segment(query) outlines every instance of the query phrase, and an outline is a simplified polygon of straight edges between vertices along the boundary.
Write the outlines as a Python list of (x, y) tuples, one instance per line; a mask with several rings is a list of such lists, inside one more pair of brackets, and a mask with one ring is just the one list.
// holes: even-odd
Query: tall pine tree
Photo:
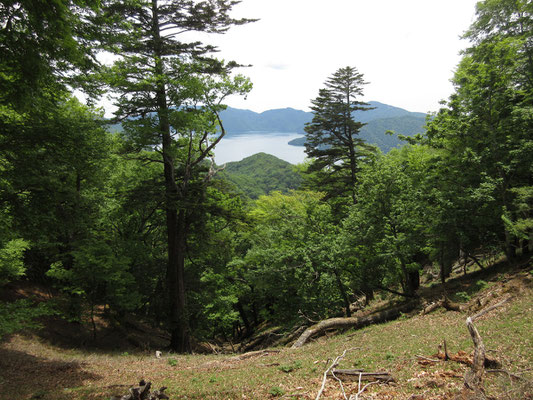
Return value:
[[(245, 93), (251, 87), (243, 77), (229, 78), (229, 67), (207, 55), (215, 48), (196, 41), (179, 40), (186, 32), (224, 33), (230, 26), (246, 23), (246, 19), (236, 20), (229, 16), (232, 7), (240, 2), (229, 0), (179, 1), (157, 0), (104, 1), (100, 23), (104, 28), (104, 47), (114, 52), (119, 58), (109, 70), (108, 78), (111, 89), (116, 93), (117, 117), (128, 121), (125, 132), (132, 151), (154, 150), (149, 161), (163, 163), (164, 171), (165, 203), (168, 257), (166, 282), (169, 307), (169, 328), (171, 332), (171, 347), (178, 352), (191, 351), (185, 284), (185, 254), (190, 211), (195, 208), (201, 195), (196, 184), (203, 182), (210, 176), (204, 169), (203, 179), (200, 172), (224, 133), (218, 113), (222, 109), (221, 100), (231, 93)], [(222, 135), (212, 136), (218, 129), (222, 129)]]
[(358, 135), (364, 124), (354, 119), (354, 112), (370, 110), (369, 105), (359, 100), (363, 93), (363, 87), (366, 83), (363, 78), (363, 74), (359, 73), (356, 68), (347, 66), (338, 70), (325, 82), (325, 88), (320, 89), (317, 98), (312, 100), (314, 116), (311, 123), (307, 124), (305, 128), (306, 136), (306, 154), (313, 160), (308, 170), (318, 189), (326, 192), (328, 198), (337, 198), (349, 196), (352, 203), (356, 203), (355, 185), (357, 180), (358, 165), (362, 157), (366, 156), (370, 149)]

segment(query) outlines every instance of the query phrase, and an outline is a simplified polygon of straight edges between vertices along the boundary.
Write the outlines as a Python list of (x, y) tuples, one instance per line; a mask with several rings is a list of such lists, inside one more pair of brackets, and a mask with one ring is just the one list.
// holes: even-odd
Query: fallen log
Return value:
[(445, 296), (442, 304), (445, 309), (449, 311), (454, 311), (461, 312), (465, 310), (465, 306), (462, 305), (458, 303), (456, 303), (452, 301), (446, 296)]
[(292, 332), (283, 336), (279, 339), (271, 344), (272, 347), (285, 346), (293, 342), (305, 331), (306, 327), (307, 326), (300, 326)]
[(355, 369), (333, 369), (330, 373), (330, 375), (342, 379), (351, 380), (370, 381), (391, 382), (395, 382), (395, 381), (391, 374), (387, 372), (363, 372), (363, 370)]
[(322, 321), (306, 329), (298, 339), (292, 346), (292, 348), (298, 348), (302, 346), (312, 337), (331, 329), (346, 329), (351, 328), (358, 329), (372, 324), (384, 322), (398, 318), (403, 313), (410, 312), (418, 305), (418, 301), (411, 301), (392, 308), (384, 310), (362, 317), (331, 318)]
[(259, 350), (257, 351), (253, 351), (249, 352), (229, 358), (228, 361), (240, 361), (242, 360), (260, 356), (265, 356), (271, 354), (275, 354), (280, 352), (280, 350)]
[(244, 353), (252, 351), (262, 347), (265, 348), (271, 345), (275, 340), (273, 337), (283, 336), (278, 333), (283, 329), (280, 327), (274, 327), (250, 339), (250, 342), (241, 344), (240, 348), (239, 350)]
[(441, 307), (443, 307), (444, 301), (445, 300), (440, 300), (426, 305), (420, 313), (421, 316), (426, 315), (432, 312)]

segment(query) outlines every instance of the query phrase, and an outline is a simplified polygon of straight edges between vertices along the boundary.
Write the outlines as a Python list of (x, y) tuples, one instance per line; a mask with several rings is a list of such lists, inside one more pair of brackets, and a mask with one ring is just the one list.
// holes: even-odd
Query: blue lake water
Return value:
[(215, 161), (219, 166), (227, 162), (238, 161), (254, 154), (262, 152), (273, 155), (292, 164), (300, 163), (305, 160), (306, 156), (304, 151), (305, 147), (288, 145), (288, 142), (304, 135), (295, 133), (247, 133), (249, 134), (233, 135), (229, 137), (224, 137), (215, 149)]

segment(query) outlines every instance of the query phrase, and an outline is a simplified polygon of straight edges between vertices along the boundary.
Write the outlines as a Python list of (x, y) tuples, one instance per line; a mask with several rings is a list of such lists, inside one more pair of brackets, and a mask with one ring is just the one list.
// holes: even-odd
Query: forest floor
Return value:
[[(151, 381), (155, 387), (166, 386), (169, 399), (315, 399), (322, 384), (324, 371), (331, 365), (332, 360), (346, 352), (338, 367), (344, 369), (359, 368), (369, 372), (387, 371), (394, 377), (395, 383), (372, 384), (358, 396), (358, 400), (437, 400), (474, 398), (464, 387), (464, 374), (470, 366), (454, 361), (430, 361), (423, 358), (436, 359), (439, 345), (446, 339), (448, 353), (468, 360), (473, 350), (473, 344), (464, 320), (471, 312), (454, 312), (440, 308), (431, 313), (421, 316), (420, 311), (405, 315), (394, 321), (338, 334), (332, 333), (314, 340), (298, 349), (278, 348), (249, 354), (247, 358), (240, 355), (179, 355), (163, 352), (162, 358), (156, 358), (154, 350), (132, 351), (102, 349), (81, 350), (53, 340), (48, 336), (28, 333), (13, 335), (0, 342), (0, 400), (34, 399), (53, 400), (109, 399), (113, 395), (126, 395), (129, 387), (144, 379)], [(500, 361), (501, 369), (520, 377), (514, 378), (506, 373), (487, 373), (483, 382), (487, 399), (533, 399), (533, 265), (531, 260), (516, 267), (501, 263), (491, 268), (451, 280), (447, 285), (447, 291), (473, 311), (483, 303), (482, 310), (510, 297), (506, 303), (479, 318), (475, 322), (487, 350), (487, 355)], [(336, 379), (327, 379), (321, 399), (354, 399), (359, 387), (358, 380), (343, 383), (343, 390)], [(420, 289), (423, 296), (437, 298), (441, 290), (440, 285)]]

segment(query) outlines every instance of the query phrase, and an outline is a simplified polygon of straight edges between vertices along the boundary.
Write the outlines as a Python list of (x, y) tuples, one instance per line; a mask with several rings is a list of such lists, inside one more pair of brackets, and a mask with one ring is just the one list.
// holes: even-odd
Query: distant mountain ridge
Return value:
[[(366, 111), (358, 111), (353, 114), (355, 119), (367, 124), (361, 131), (361, 138), (368, 143), (377, 145), (383, 152), (387, 152), (392, 148), (403, 144), (396, 136), (386, 135), (386, 131), (391, 130), (398, 134), (409, 136), (425, 131), (426, 114), (418, 112), (411, 112), (401, 108), (370, 100), (369, 104), (373, 109)], [(226, 133), (226, 138), (246, 133), (262, 135), (270, 133), (300, 133), (303, 137), (305, 124), (312, 121), (313, 113), (292, 108), (274, 109), (258, 113), (253, 111), (229, 107), (220, 114)], [(295, 146), (304, 146), (305, 138), (301, 137), (288, 143)], [(114, 132), (122, 131), (121, 123), (114, 125), (109, 125), (109, 129)]]
[[(246, 133), (285, 132), (304, 133), (304, 125), (313, 119), (313, 113), (291, 108), (275, 109), (269, 110), (259, 113), (253, 111), (229, 107), (221, 113), (221, 118), (228, 136), (235, 134)], [(369, 105), (375, 109), (367, 111), (358, 111), (354, 113), (354, 118), (359, 121), (366, 123), (377, 119), (403, 117), (407, 116), (425, 119), (426, 114), (418, 112), (411, 112), (401, 108), (370, 100)]]
[[(396, 136), (386, 135), (385, 132), (390, 130), (406, 136), (411, 136), (425, 131), (426, 114), (418, 112), (411, 112), (401, 108), (370, 100), (369, 104), (373, 109), (366, 111), (358, 111), (353, 114), (355, 119), (367, 124), (362, 129), (360, 135), (367, 143), (377, 145), (383, 152), (387, 152), (392, 148), (403, 144)], [(289, 108), (269, 110), (261, 113), (257, 113), (252, 111), (232, 108), (228, 108), (220, 114), (228, 137), (241, 134), (260, 134), (282, 132), (291, 132), (304, 134), (305, 124), (311, 121), (314, 113)], [(295, 146), (304, 146), (306, 138), (302, 137), (288, 143)]]
[[(407, 136), (411, 136), (425, 131), (426, 118), (417, 116), (406, 115), (396, 117), (375, 119), (367, 122), (360, 132), (360, 137), (368, 143), (378, 146), (385, 153), (391, 150), (392, 148), (397, 147), (403, 143), (396, 135), (389, 135), (384, 132), (392, 131), (396, 134), (401, 134)], [(290, 145), (297, 146), (305, 146), (306, 137), (302, 136), (289, 142)]]
[(303, 129), (306, 123), (311, 121), (313, 114), (308, 112), (291, 108), (268, 110), (261, 113), (257, 113), (253, 111), (229, 107), (221, 113), (221, 119), (228, 136), (235, 134), (245, 133), (284, 132), (288, 132), (303, 133)]

